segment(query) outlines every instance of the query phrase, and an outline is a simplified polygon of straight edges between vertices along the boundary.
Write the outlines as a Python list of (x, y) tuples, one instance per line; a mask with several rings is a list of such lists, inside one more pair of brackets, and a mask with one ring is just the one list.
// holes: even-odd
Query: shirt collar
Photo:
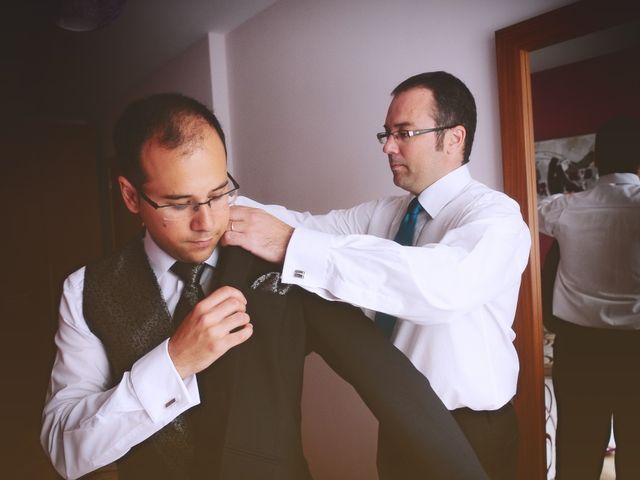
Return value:
[(597, 182), (599, 184), (640, 184), (640, 178), (638, 175), (631, 173), (614, 173), (600, 176)]
[(420, 203), (431, 218), (435, 218), (443, 208), (463, 190), (469, 183), (472, 179), (469, 171), (467, 165), (463, 165), (450, 172), (425, 189), (418, 197)]
[[(149, 260), (150, 265), (154, 273), (158, 279), (161, 279), (163, 275), (167, 273), (171, 267), (177, 260), (160, 248), (148, 232), (145, 232), (143, 243), (145, 252)], [(211, 256), (203, 263), (205, 263), (212, 267), (216, 266), (219, 255), (219, 248), (216, 247)]]

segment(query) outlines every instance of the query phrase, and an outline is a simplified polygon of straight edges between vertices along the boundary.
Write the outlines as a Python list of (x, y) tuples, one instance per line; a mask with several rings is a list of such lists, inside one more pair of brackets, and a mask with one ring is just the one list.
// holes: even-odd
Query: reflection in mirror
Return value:
[[(537, 201), (541, 204), (548, 202), (551, 196), (591, 190), (598, 181), (599, 173), (594, 161), (595, 131), (609, 119), (625, 114), (637, 116), (640, 111), (640, 61), (640, 23), (632, 22), (530, 52), (531, 81)], [(547, 478), (556, 478), (556, 428), (558, 424), (557, 399), (552, 379), (554, 354), (554, 331), (563, 326), (565, 320), (554, 317), (559, 313), (553, 307), (555, 274), (562, 250), (574, 260), (577, 256), (565, 242), (560, 246), (552, 237), (540, 233), (540, 256), (544, 330), (545, 413), (547, 449)], [(580, 462), (586, 465), (589, 456), (594, 457), (592, 469), (602, 468), (597, 449), (602, 448), (602, 456), (606, 456), (601, 479), (614, 478), (615, 438), (607, 426), (607, 438), (603, 447), (595, 446), (596, 453), (591, 455), (584, 449), (579, 452)], [(598, 262), (597, 256), (584, 255), (582, 262)], [(595, 388), (607, 388), (597, 382), (594, 371), (590, 380)], [(633, 235), (639, 228), (630, 228), (626, 234)], [(640, 322), (626, 327), (640, 329)], [(595, 345), (600, 351), (601, 343), (597, 339)], [(598, 270), (597, 266), (582, 271)], [(634, 252), (628, 252), (630, 262)], [(588, 334), (597, 331), (589, 327)], [(570, 418), (564, 412), (562, 418)], [(583, 279), (586, 285), (590, 279)], [(566, 399), (560, 407), (565, 407)]]
[[(496, 31), (496, 46), (504, 191), (518, 202), (534, 237), (538, 237), (537, 199), (534, 151), (534, 135), (531, 90), (531, 69), (529, 60), (531, 52), (595, 32), (627, 23), (640, 21), (640, 9), (636, 0), (611, 0), (604, 2), (597, 0), (582, 0)], [(526, 446), (520, 450), (518, 479), (537, 480), (546, 477), (546, 465), (544, 411), (544, 388), (542, 308), (540, 281), (540, 251), (538, 243), (533, 241), (529, 266), (523, 275), (515, 324), (516, 337), (515, 342), (522, 362), (515, 404), (519, 419), (521, 435)], [(572, 97), (574, 88), (582, 84), (581, 79), (562, 92), (561, 98)], [(603, 100), (610, 92), (592, 92), (589, 102)]]

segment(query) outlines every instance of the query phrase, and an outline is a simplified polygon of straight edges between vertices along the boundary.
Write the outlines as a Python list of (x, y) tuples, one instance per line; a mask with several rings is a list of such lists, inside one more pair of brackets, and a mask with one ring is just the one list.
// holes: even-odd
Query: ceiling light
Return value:
[(59, 0), (59, 12), (56, 24), (61, 28), (66, 30), (79, 32), (92, 31), (106, 25), (111, 22), (121, 13), (124, 4), (126, 0)]

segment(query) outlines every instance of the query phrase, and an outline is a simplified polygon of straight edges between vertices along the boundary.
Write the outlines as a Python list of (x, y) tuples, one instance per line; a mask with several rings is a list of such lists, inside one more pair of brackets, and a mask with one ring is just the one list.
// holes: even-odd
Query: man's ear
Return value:
[(138, 214), (140, 210), (139, 199), (138, 195), (137, 190), (129, 181), (129, 180), (122, 176), (118, 176), (118, 181), (123, 201), (126, 207), (130, 212), (134, 214)]
[(447, 130), (447, 135), (445, 139), (445, 150), (447, 154), (452, 155), (463, 154), (464, 150), (464, 146), (466, 135), (466, 129), (461, 125), (457, 125)]

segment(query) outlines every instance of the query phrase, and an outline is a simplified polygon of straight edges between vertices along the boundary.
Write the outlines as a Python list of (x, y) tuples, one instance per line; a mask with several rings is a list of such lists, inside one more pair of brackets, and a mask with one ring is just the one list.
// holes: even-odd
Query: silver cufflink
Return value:
[(302, 279), (304, 279), (305, 275), (305, 272), (301, 270), (294, 270), (294, 277)]

